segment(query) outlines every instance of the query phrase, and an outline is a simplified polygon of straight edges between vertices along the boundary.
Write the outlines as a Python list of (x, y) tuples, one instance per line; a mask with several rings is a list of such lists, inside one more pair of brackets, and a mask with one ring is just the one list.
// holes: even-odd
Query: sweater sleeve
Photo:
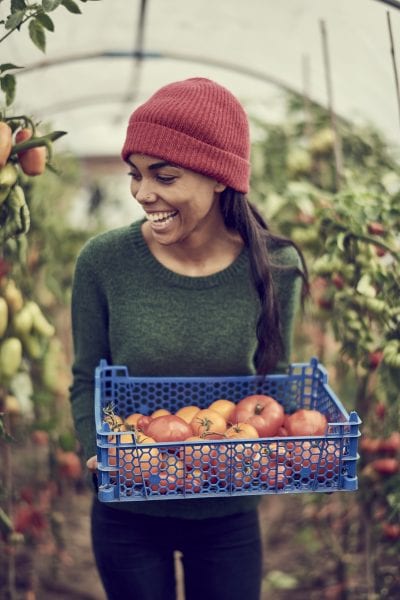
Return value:
[(73, 380), (70, 390), (70, 397), (72, 408), (72, 414), (78, 438), (83, 448), (86, 458), (96, 454), (96, 440), (94, 416), (94, 379), (95, 369), (102, 358), (109, 360), (108, 325), (108, 311), (105, 295), (97, 278), (90, 260), (90, 252), (87, 245), (79, 255), (76, 265), (73, 284), (71, 305), (72, 315), (72, 330), (74, 349), (74, 361), (72, 367)]

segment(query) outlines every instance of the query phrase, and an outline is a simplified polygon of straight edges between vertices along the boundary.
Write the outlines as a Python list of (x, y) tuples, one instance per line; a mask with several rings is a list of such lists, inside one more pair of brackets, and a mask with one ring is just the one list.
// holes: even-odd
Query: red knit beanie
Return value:
[(122, 151), (122, 159), (126, 161), (133, 152), (156, 157), (213, 178), (217, 181), (242, 193), (248, 193), (250, 168), (249, 160), (250, 148), (248, 120), (244, 109), (235, 97), (224, 87), (206, 78), (193, 78), (169, 84), (159, 90), (133, 112), (130, 118), (125, 141)]

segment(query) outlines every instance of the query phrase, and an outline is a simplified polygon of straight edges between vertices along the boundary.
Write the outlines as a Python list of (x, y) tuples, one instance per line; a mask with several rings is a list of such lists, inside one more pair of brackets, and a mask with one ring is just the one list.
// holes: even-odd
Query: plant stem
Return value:
[(31, 18), (37, 16), (38, 12), (37, 13), (31, 14), (21, 20), (21, 23), (16, 27), (15, 27), (9, 31), (1, 38), (0, 39), (0, 43), (4, 41), (10, 35), (23, 25), (26, 22)]

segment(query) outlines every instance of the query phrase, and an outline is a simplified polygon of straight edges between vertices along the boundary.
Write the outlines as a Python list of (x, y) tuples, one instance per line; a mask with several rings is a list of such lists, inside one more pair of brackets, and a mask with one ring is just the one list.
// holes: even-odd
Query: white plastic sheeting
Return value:
[[(47, 50), (45, 56), (30, 42), (27, 31), (16, 32), (0, 45), (1, 62), (11, 62), (28, 67), (17, 75), (17, 98), (13, 111), (26, 113), (51, 124), (54, 129), (66, 130), (69, 135), (56, 143), (81, 155), (118, 155), (122, 144), (126, 122), (135, 105), (166, 82), (194, 76), (210, 77), (227, 86), (242, 100), (250, 113), (262, 113), (272, 119), (282, 115), (281, 87), (268, 79), (300, 92), (304, 89), (304, 60), (309, 62), (309, 93), (314, 100), (326, 105), (327, 97), (320, 24), (324, 20), (328, 36), (334, 104), (337, 113), (354, 121), (371, 123), (383, 133), (392, 145), (400, 142), (400, 128), (388, 29), (388, 12), (391, 20), (396, 50), (400, 64), (400, 11), (376, 0), (147, 0), (143, 38), (144, 59), (140, 63), (130, 55), (135, 48), (141, 0), (101, 0), (97, 2), (79, 3), (82, 15), (72, 15), (62, 7), (50, 14), (55, 23), (55, 33), (47, 33)], [(0, 19), (8, 12), (8, 1), (0, 3)]]

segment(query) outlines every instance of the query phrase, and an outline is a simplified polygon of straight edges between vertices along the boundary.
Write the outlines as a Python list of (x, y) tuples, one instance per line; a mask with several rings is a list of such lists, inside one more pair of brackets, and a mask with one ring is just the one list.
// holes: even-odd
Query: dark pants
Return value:
[(220, 518), (212, 518), (205, 520), (193, 520), (147, 516), (109, 507), (95, 498), (92, 513), (92, 543), (98, 569), (109, 600), (176, 600), (175, 586), (174, 551), (181, 551), (182, 557), (186, 600), (260, 600), (262, 554), (258, 516), (256, 511)]

